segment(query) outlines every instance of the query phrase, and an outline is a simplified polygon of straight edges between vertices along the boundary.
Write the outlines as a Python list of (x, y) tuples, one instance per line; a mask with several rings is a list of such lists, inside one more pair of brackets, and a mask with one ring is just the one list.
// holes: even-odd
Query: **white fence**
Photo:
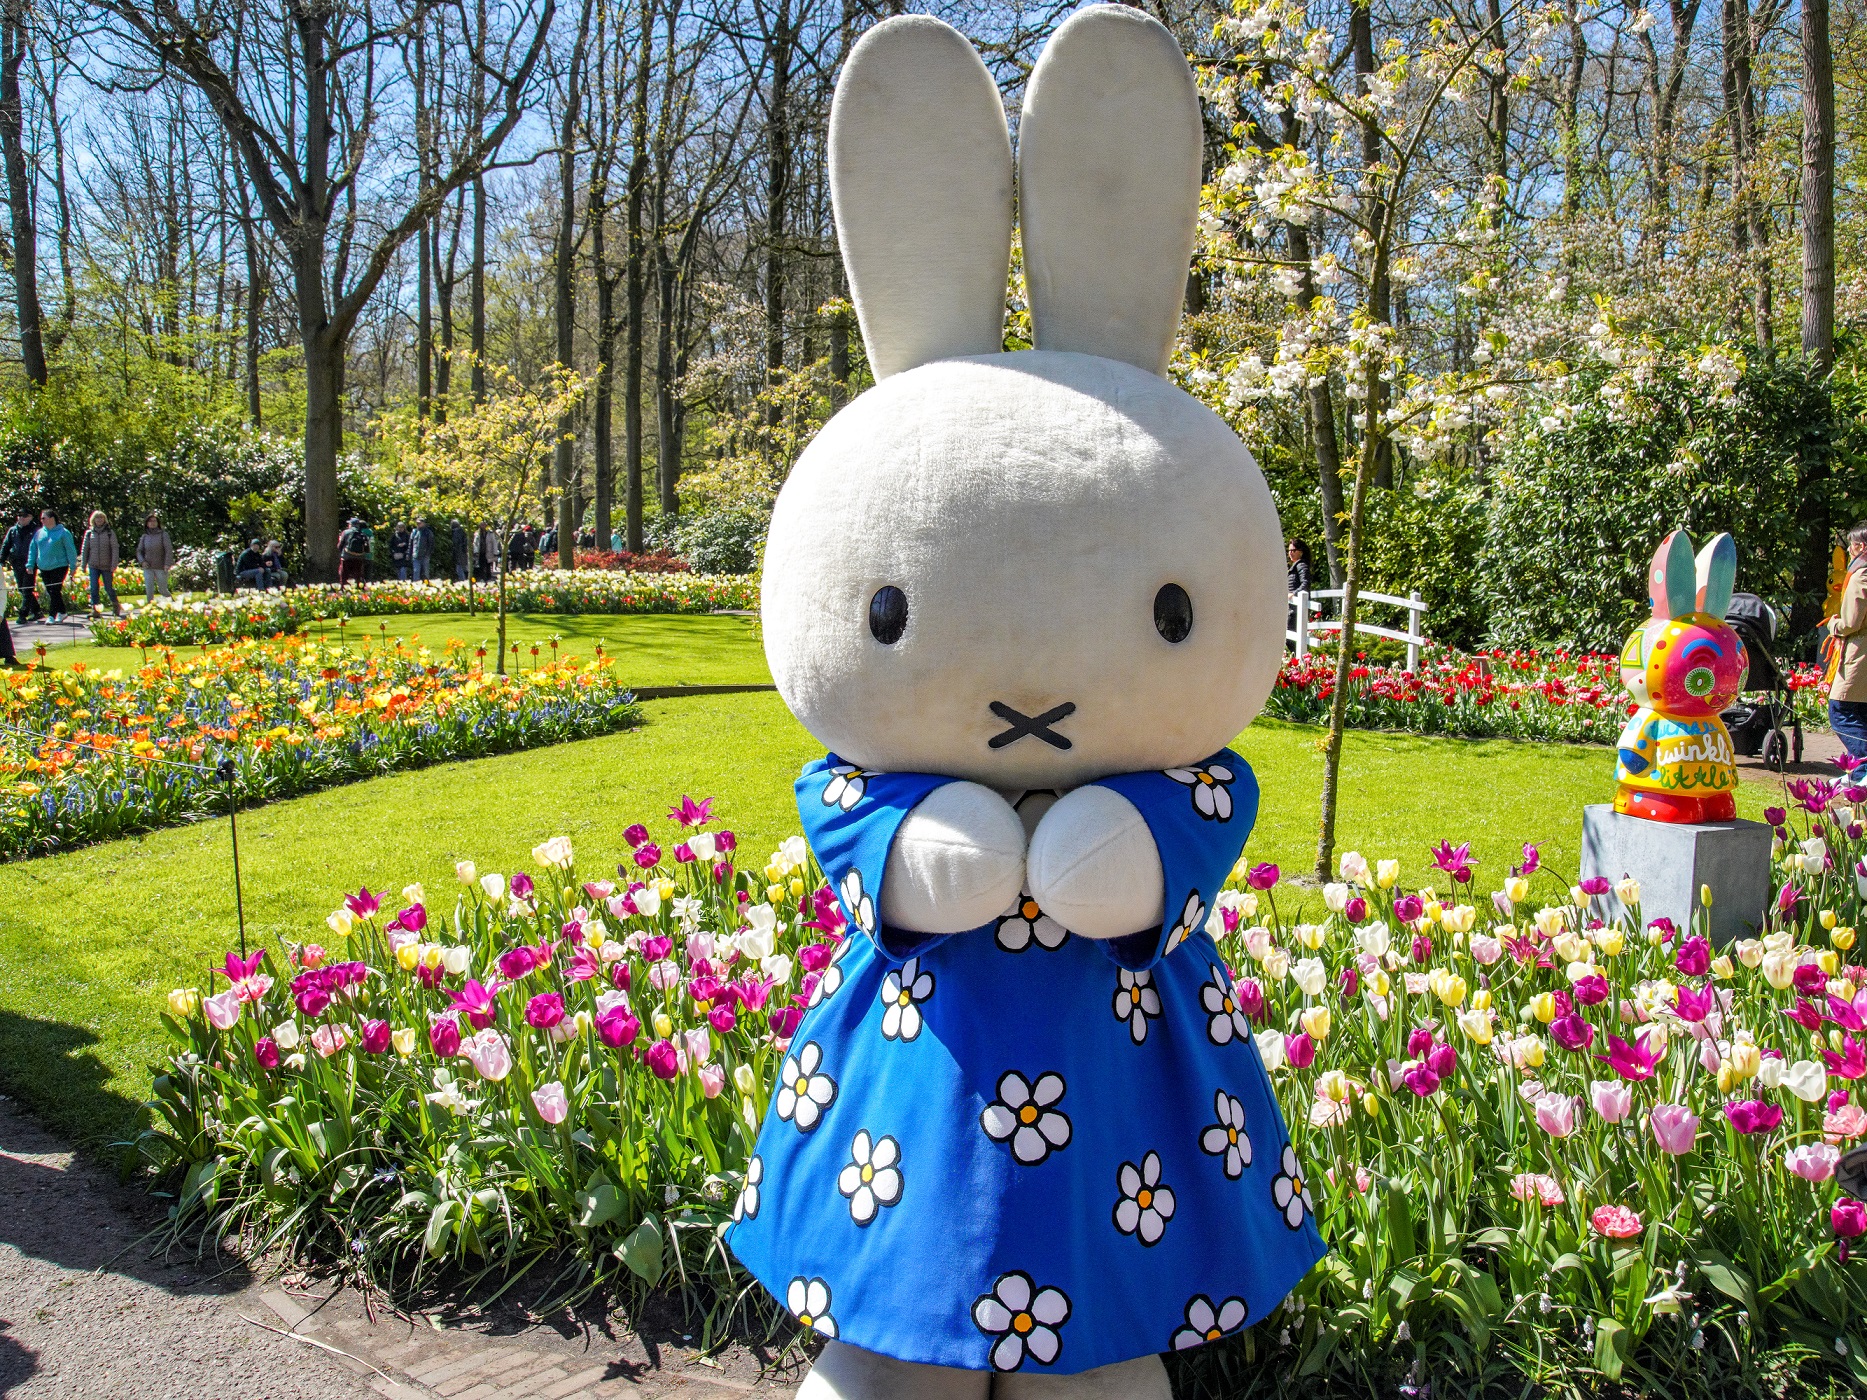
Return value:
[[(1407, 631), (1402, 632), (1357, 619), (1356, 635), (1368, 634), (1407, 643), (1407, 670), (1417, 672), (1421, 647), (1425, 645), (1424, 622), (1426, 606), (1415, 589), (1406, 598), (1369, 591), (1358, 591), (1358, 613), (1365, 604), (1376, 603), (1403, 609), (1407, 614)], [(1321, 599), (1343, 599), (1345, 590), (1331, 589), (1297, 593), (1292, 599), (1295, 610), (1295, 627), (1286, 631), (1286, 639), (1293, 643), (1298, 656), (1308, 655), (1311, 639), (1314, 634), (1342, 630), (1342, 621), (1310, 616), (1321, 611)]]

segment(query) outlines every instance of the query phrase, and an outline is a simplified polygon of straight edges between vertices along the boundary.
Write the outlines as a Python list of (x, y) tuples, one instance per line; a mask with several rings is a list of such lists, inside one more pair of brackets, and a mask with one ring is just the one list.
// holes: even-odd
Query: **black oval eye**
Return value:
[(1154, 625), (1162, 637), (1170, 643), (1177, 644), (1185, 640), (1192, 630), (1193, 612), (1190, 598), (1182, 586), (1170, 583), (1159, 589), (1154, 601)]
[(891, 645), (900, 639), (906, 628), (908, 612), (907, 600), (903, 590), (891, 585), (882, 587), (872, 597), (869, 609), (869, 628), (876, 640), (885, 645)]

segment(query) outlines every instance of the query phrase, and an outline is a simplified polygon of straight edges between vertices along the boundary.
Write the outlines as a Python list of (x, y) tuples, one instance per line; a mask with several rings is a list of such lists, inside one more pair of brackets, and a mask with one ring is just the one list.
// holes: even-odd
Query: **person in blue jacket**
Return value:
[(68, 572), (78, 563), (78, 550), (71, 534), (59, 521), (56, 512), (48, 507), (41, 512), (41, 528), (35, 535), (31, 545), (28, 563), (29, 570), (36, 570), (47, 591), (50, 609), (49, 621), (64, 622), (66, 613), (63, 588)]

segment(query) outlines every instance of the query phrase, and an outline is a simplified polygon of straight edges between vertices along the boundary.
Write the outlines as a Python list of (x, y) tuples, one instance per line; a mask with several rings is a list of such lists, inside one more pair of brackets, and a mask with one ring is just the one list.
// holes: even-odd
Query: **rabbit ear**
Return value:
[(1656, 550), (1650, 570), (1649, 591), (1654, 618), (1662, 620), (1683, 616), (1693, 611), (1696, 603), (1697, 589), (1694, 561), (1689, 535), (1683, 530), (1675, 530), (1664, 538)]
[(834, 94), (829, 135), (831, 189), (837, 232), (868, 357), (877, 380), (939, 358), (1001, 351), (1012, 226), (1012, 159), (1004, 109), (995, 83), (972, 45), (952, 27), (929, 16), (892, 17), (866, 32), (848, 56)]
[(1203, 131), (1194, 79), (1177, 41), (1162, 24), (1137, 9), (1098, 4), (1074, 14), (1050, 39), (1029, 80), (1019, 131), (1019, 193), (1025, 274), (1037, 348), (1089, 353), (1115, 359), (1164, 375), (1179, 323), (1195, 236), (1201, 178)]
[(1722, 619), (1727, 611), (1734, 585), (1737, 558), (1734, 541), (1728, 533), (1720, 533), (1704, 546), (1697, 555), (1695, 573), (1696, 588), (1695, 611)]

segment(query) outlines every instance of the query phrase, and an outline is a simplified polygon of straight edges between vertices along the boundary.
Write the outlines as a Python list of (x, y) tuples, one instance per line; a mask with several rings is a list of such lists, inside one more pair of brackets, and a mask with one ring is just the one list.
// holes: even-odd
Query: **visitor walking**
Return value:
[(360, 585), (367, 583), (369, 562), (373, 545), (373, 533), (360, 517), (352, 517), (347, 527), (339, 536), (338, 582), (341, 588), (355, 582)]
[(451, 544), (455, 581), (467, 581), (472, 565), (472, 558), (468, 534), (464, 525), (456, 518), (451, 523), (450, 540)]
[(481, 582), (491, 582), (500, 556), (499, 542), (491, 522), (485, 522), (475, 534), (473, 549), (474, 577)]
[(405, 522), (397, 522), (392, 530), (388, 544), (390, 564), (398, 581), (408, 581), (410, 576), (412, 543), (411, 534)]
[(136, 560), (143, 572), (146, 602), (152, 602), (157, 593), (166, 598), (171, 597), (168, 576), (176, 561), (176, 552), (168, 531), (162, 526), (158, 513), (152, 511), (146, 516), (143, 529), (136, 548)]
[(411, 533), (410, 564), (411, 578), (415, 581), (425, 581), (432, 578), (432, 558), (437, 536), (431, 519), (424, 518)]
[(1852, 527), (1847, 534), (1848, 569), (1838, 613), (1828, 624), (1833, 648), (1829, 663), (1831, 678), (1828, 709), (1831, 727), (1850, 755), (1857, 759), (1867, 759), (1867, 520)]
[(100, 608), (100, 586), (109, 599), (114, 614), (121, 615), (122, 610), (114, 586), (114, 573), (121, 557), (116, 535), (103, 510), (94, 510), (91, 515), (80, 548), (80, 558), (88, 573), (90, 610), (95, 614)]
[(1309, 592), (1311, 587), (1310, 550), (1306, 542), (1299, 538), (1292, 538), (1287, 545), (1288, 574), (1287, 579), (1289, 603), (1287, 631), (1295, 632), (1297, 624), (1297, 594)]
[(66, 606), (63, 589), (68, 572), (78, 564), (78, 549), (68, 529), (59, 522), (56, 512), (49, 507), (40, 512), (41, 527), (34, 535), (29, 556), (29, 569), (36, 571), (47, 590), (51, 623), (64, 622)]
[(43, 617), (36, 592), (31, 557), (31, 547), (36, 530), (31, 511), (22, 505), (17, 511), (17, 519), (0, 542), (0, 561), (13, 575), (21, 595), (21, 623), (28, 622)]
[(0, 570), (0, 664), (9, 670), (19, 666), (12, 636), (6, 620), (7, 590), (4, 570)]

